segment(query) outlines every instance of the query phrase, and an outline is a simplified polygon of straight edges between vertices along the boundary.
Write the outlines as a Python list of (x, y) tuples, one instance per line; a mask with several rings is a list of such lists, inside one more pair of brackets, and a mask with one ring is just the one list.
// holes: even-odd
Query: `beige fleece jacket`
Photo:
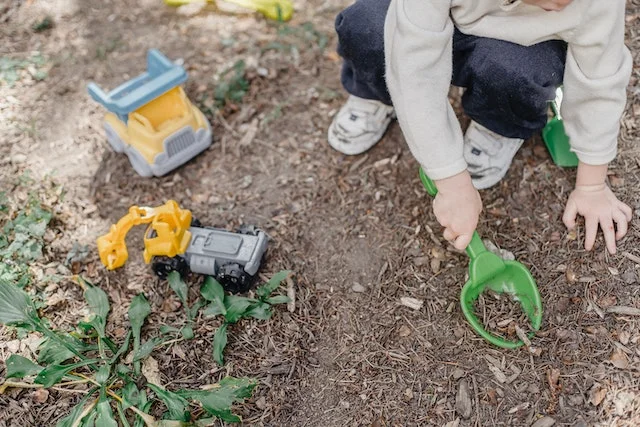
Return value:
[(625, 0), (575, 0), (561, 12), (549, 11), (517, 1), (499, 0), (392, 0), (385, 22), (385, 45), (386, 81), (401, 128), (412, 153), (430, 177), (435, 180), (450, 177), (466, 169), (463, 153), (461, 128), (447, 97), (452, 71), (452, 37), (454, 26), (466, 34), (500, 39), (524, 45), (529, 45), (552, 39), (560, 39), (569, 43), (563, 84), (564, 94), (561, 110), (572, 149), (583, 163), (596, 165), (609, 163), (616, 156), (619, 122), (626, 103), (626, 90), (632, 67), (631, 55), (624, 44)]

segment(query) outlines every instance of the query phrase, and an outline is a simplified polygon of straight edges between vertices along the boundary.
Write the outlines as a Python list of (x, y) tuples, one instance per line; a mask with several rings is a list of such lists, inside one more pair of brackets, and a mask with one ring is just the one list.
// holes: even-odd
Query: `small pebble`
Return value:
[(464, 369), (463, 371), (461, 368), (456, 368), (453, 373), (453, 377), (456, 381), (465, 375)]
[(555, 419), (554, 419), (550, 417), (546, 416), (536, 421), (531, 427), (549, 427), (553, 426), (556, 422)]
[(358, 283), (354, 283), (351, 288), (352, 291), (356, 293), (364, 293), (366, 290), (366, 288), (362, 285)]

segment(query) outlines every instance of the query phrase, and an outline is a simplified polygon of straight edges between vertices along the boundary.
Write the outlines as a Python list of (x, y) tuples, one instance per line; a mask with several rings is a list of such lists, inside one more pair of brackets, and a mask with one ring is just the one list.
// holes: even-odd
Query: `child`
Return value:
[[(359, 0), (337, 16), (338, 51), (343, 58), (342, 82), (350, 97), (331, 123), (328, 142), (341, 153), (352, 155), (362, 153), (377, 143), (396, 114), (403, 133), (412, 153), (439, 190), (433, 204), (434, 214), (444, 229), (444, 237), (461, 250), (468, 246), (483, 206), (478, 190), (490, 187), (502, 180), (522, 142), (545, 126), (549, 100), (554, 99), (556, 87), (563, 83), (564, 95), (562, 113), (572, 149), (580, 159), (575, 186), (568, 200), (562, 220), (569, 229), (574, 228), (577, 213), (585, 217), (585, 248), (591, 251), (600, 225), (608, 251), (615, 254), (616, 242), (626, 234), (633, 210), (617, 199), (605, 182), (608, 163), (616, 157), (619, 122), (626, 103), (626, 90), (632, 67), (631, 55), (624, 43), (625, 0)], [(447, 96), (450, 83), (465, 88), (461, 104), (472, 121), (464, 136)]]

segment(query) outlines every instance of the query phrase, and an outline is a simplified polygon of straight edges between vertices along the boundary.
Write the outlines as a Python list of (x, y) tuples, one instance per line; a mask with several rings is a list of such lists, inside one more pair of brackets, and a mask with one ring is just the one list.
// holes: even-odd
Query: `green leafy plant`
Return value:
[(269, 43), (263, 48), (263, 51), (272, 50), (283, 51), (298, 54), (301, 49), (312, 49), (317, 48), (322, 52), (326, 47), (328, 43), (328, 39), (327, 35), (317, 30), (311, 22), (305, 22), (300, 25), (278, 24), (278, 35), (277, 40)]
[(46, 64), (46, 59), (41, 54), (37, 53), (26, 59), (16, 59), (8, 57), (0, 57), (0, 82), (5, 81), (9, 86), (13, 86), (20, 79), (23, 72), (27, 72), (31, 74), (34, 79), (38, 81), (45, 79), (47, 76), (47, 72), (43, 69)]
[(218, 364), (223, 365), (223, 352), (227, 344), (228, 326), (244, 318), (268, 319), (273, 315), (272, 305), (286, 303), (290, 301), (289, 297), (282, 295), (270, 296), (289, 275), (290, 271), (285, 270), (277, 273), (266, 283), (256, 289), (256, 298), (251, 298), (234, 295), (225, 295), (222, 285), (212, 277), (206, 277), (201, 288), (201, 296), (209, 302), (203, 313), (207, 316), (215, 316), (220, 315), (224, 316), (223, 322), (214, 334), (213, 349), (213, 358)]
[[(143, 295), (136, 296), (132, 301), (128, 311), (130, 328), (122, 342), (118, 344), (107, 333), (107, 320), (110, 309), (107, 295), (104, 291), (80, 278), (91, 314), (89, 318), (79, 323), (73, 332), (56, 331), (47, 326), (47, 322), (40, 317), (30, 296), (13, 284), (0, 279), (0, 325), (17, 326), (40, 333), (45, 337), (38, 348), (37, 363), (19, 355), (10, 355), (6, 362), (6, 380), (0, 387), (0, 395), (9, 387), (55, 387), (59, 390), (86, 383), (85, 395), (69, 413), (57, 423), (57, 427), (95, 426), (106, 427), (121, 425), (131, 427), (125, 411), (132, 411), (135, 419), (134, 427), (146, 426), (152, 427), (197, 426), (210, 425), (215, 417), (231, 422), (240, 422), (240, 418), (231, 412), (232, 405), (251, 396), (257, 381), (251, 379), (226, 377), (209, 390), (178, 390), (173, 392), (151, 382), (141, 387), (140, 364), (161, 341), (152, 338), (141, 344), (141, 329), (151, 310), (149, 303)], [(161, 421), (148, 414), (155, 403), (162, 404), (165, 409)], [(203, 409), (209, 418), (196, 420), (191, 406)], [(133, 338), (132, 358), (133, 370), (126, 359)], [(28, 382), (15, 382), (11, 379), (21, 379)]]
[(219, 74), (219, 80), (214, 91), (214, 97), (216, 105), (219, 109), (230, 103), (240, 103), (248, 91), (249, 87), (249, 81), (245, 78), (246, 66), (244, 60), (238, 60), (234, 65)]
[(30, 194), (26, 203), (15, 212), (10, 212), (10, 205), (14, 203), (8, 199), (6, 194), (0, 193), (0, 223), (4, 223), (0, 237), (0, 279), (16, 282), (18, 286), (23, 287), (30, 283), (29, 265), (43, 256), (44, 235), (52, 218), (52, 214), (40, 201), (36, 194)]
[(180, 332), (185, 339), (194, 339), (194, 334), (192, 325), (198, 312), (205, 304), (202, 300), (198, 299), (192, 306), (189, 306), (188, 301), (188, 287), (181, 277), (179, 273), (173, 270), (167, 277), (168, 282), (173, 291), (176, 293), (186, 312), (188, 324), (181, 329)]

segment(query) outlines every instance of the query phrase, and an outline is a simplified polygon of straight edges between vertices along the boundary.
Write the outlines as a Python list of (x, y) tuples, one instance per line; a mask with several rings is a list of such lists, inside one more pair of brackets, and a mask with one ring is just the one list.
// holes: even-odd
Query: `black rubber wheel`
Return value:
[(151, 265), (154, 272), (159, 278), (165, 279), (170, 272), (177, 271), (181, 276), (185, 276), (187, 272), (187, 264), (185, 259), (179, 256), (173, 257), (157, 256), (152, 259)]
[(216, 278), (226, 291), (233, 293), (243, 293), (248, 291), (251, 287), (256, 277), (248, 274), (247, 274), (239, 264), (235, 263), (228, 263), (222, 265), (217, 273)]
[(243, 225), (239, 227), (236, 231), (241, 234), (256, 236), (258, 235), (260, 230), (253, 225), (251, 225), (243, 224)]
[(199, 219), (192, 217), (190, 225), (191, 227), (195, 227), (202, 228), (203, 226)]

